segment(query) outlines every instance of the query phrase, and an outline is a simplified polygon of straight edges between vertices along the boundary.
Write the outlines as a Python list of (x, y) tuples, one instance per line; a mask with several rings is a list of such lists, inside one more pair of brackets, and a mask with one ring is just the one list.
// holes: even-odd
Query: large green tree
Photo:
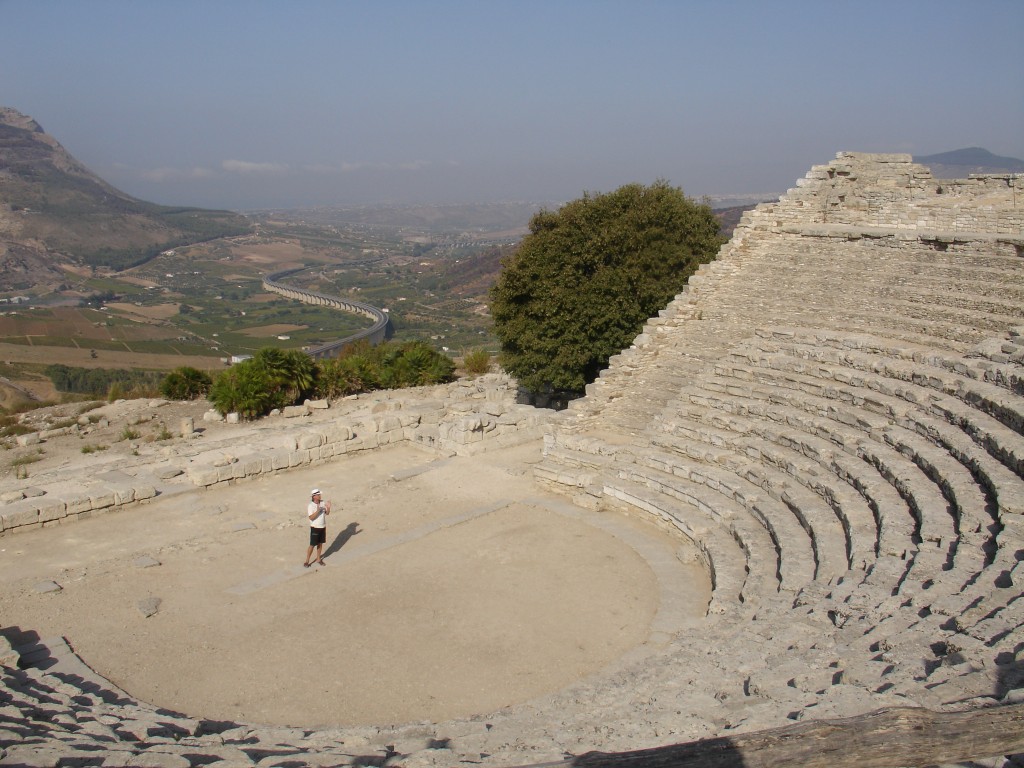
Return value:
[(709, 205), (697, 202), (666, 182), (659, 181), (649, 186), (630, 184), (608, 194), (585, 195), (554, 212), (543, 210), (531, 218), (530, 231), (514, 254), (503, 263), (503, 269), (491, 292), (491, 309), (495, 331), (501, 343), (500, 363), (524, 387), (538, 393), (549, 389), (581, 393), (608, 363), (609, 358), (630, 344), (646, 321), (678, 294), (699, 265), (713, 259), (724, 240)]

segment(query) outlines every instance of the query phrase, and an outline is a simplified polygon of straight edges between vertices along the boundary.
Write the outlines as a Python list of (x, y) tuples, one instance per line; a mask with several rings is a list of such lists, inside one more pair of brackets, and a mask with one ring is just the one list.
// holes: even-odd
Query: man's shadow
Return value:
[(361, 532), (358, 528), (358, 522), (352, 522), (343, 530), (338, 534), (324, 552), (322, 557), (326, 557), (341, 550), (349, 540), (355, 535)]

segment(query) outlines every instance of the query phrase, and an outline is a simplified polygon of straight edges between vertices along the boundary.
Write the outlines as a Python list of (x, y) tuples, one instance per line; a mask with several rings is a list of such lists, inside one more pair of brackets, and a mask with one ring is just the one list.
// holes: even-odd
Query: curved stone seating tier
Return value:
[[(983, 563), (991, 546), (991, 530), (996, 529), (996, 523), (986, 508), (997, 500), (975, 482), (975, 476), (971, 469), (918, 434), (896, 426), (885, 426), (875, 438), (897, 449), (897, 455), (909, 457), (935, 485), (931, 486), (903, 470), (896, 471), (886, 468), (891, 461), (879, 452), (879, 447), (864, 441), (857, 443), (857, 453), (880, 469), (894, 485), (902, 490), (903, 496), (914, 500), (912, 506), (920, 516), (922, 510), (941, 508), (945, 502), (936, 495), (939, 488), (955, 514), (956, 530), (944, 533), (940, 530), (929, 533), (922, 528), (921, 536), (924, 540), (947, 541), (954, 535), (961, 539), (953, 545), (955, 566), (963, 570), (963, 563), (973, 560)], [(814, 412), (833, 410), (832, 416), (842, 422), (851, 421), (850, 413), (824, 399), (804, 394), (795, 398), (795, 405)], [(804, 383), (790, 376), (772, 391), (776, 402), (786, 400), (786, 387)], [(777, 421), (798, 422), (798, 417), (787, 416), (781, 405), (776, 405), (767, 413)], [(976, 539), (977, 545), (965, 546), (964, 538)], [(935, 522), (934, 515), (921, 520), (922, 524)], [(1015, 496), (1019, 497), (1019, 487)]]
[[(1024, 217), (1009, 193), (1020, 178), (939, 182), (905, 156), (839, 155), (834, 163), (816, 168), (781, 200), (749, 212), (715, 262), (703, 266), (685, 289), (618, 357), (545, 438), (545, 460), (534, 470), (540, 481), (574, 495), (579, 503), (629, 505), (678, 523), (703, 547), (711, 572), (728, 576), (713, 582), (713, 622), (695, 642), (716, 648), (723, 672), (735, 661), (747, 693), (825, 713), (841, 690), (864, 712), (894, 693), (936, 706), (1022, 686), (1024, 547), (1024, 279)], [(763, 667), (740, 653), (741, 641), (721, 637), (748, 617), (757, 637), (746, 640), (766, 656)], [(745, 580), (723, 565), (729, 538), (741, 543)], [(984, 211), (967, 213), (974, 194), (985, 194)], [(789, 627), (807, 636), (778, 641)], [(754, 589), (753, 579), (769, 580), (769, 588)]]
[(914, 412), (925, 411), (940, 417), (970, 434), (1018, 475), (1024, 470), (1024, 442), (1020, 430), (1024, 423), (1024, 412), (1018, 398), (1008, 393), (1004, 387), (947, 370), (918, 364), (893, 362), (860, 353), (831, 354), (819, 347), (805, 347), (798, 355), (755, 352), (753, 359), (748, 351), (734, 351), (733, 357), (747, 361), (756, 359), (762, 377), (772, 377), (770, 371), (791, 371), (792, 382), (809, 381), (808, 387), (815, 388), (814, 379), (827, 379), (826, 388), (841, 393), (844, 389), (857, 398), (856, 389), (867, 390), (860, 405), (872, 410), (887, 409), (889, 417), (896, 421), (905, 420)]

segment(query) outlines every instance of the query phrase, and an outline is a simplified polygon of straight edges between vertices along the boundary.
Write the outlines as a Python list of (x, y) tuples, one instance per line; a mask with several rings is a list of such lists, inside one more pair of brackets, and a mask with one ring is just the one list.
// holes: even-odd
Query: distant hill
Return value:
[(734, 231), (738, 225), (744, 213), (756, 208), (756, 204), (750, 204), (746, 205), (712, 209), (713, 213), (719, 221), (721, 229), (721, 234), (727, 238), (731, 238)]
[(925, 156), (914, 156), (914, 162), (929, 166), (935, 178), (964, 178), (973, 173), (1024, 173), (1024, 160), (1008, 157), (998, 156), (983, 148), (973, 147)]
[(0, 106), (0, 257), (0, 290), (23, 290), (34, 284), (60, 278), (59, 263), (120, 269), (142, 262), (167, 248), (249, 231), (249, 221), (234, 212), (163, 206), (139, 200), (119, 191), (89, 171), (29, 117), (13, 109)]

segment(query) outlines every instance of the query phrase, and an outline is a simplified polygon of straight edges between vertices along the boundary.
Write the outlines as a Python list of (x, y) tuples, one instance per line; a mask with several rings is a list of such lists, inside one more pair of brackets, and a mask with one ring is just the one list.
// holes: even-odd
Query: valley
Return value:
[(396, 339), (423, 339), (455, 358), (478, 347), (495, 351), (487, 308), (487, 293), (503, 255), (524, 229), (469, 233), (449, 230), (444, 221), (417, 227), (305, 220), (299, 212), (251, 215), (252, 233), (165, 250), (141, 265), (120, 271), (61, 264), (62, 277), (55, 289), (19, 296), (9, 290), (0, 306), (0, 374), (45, 400), (56, 396), (42, 370), (54, 362), (81, 367), (128, 368), (167, 371), (185, 365), (209, 372), (219, 371), (232, 356), (251, 354), (265, 345), (295, 348), (318, 345), (356, 332), (367, 325), (368, 319), (322, 307), (298, 303), (262, 289), (263, 276), (284, 269), (305, 268), (287, 281), (298, 287), (369, 303), (389, 310)]

